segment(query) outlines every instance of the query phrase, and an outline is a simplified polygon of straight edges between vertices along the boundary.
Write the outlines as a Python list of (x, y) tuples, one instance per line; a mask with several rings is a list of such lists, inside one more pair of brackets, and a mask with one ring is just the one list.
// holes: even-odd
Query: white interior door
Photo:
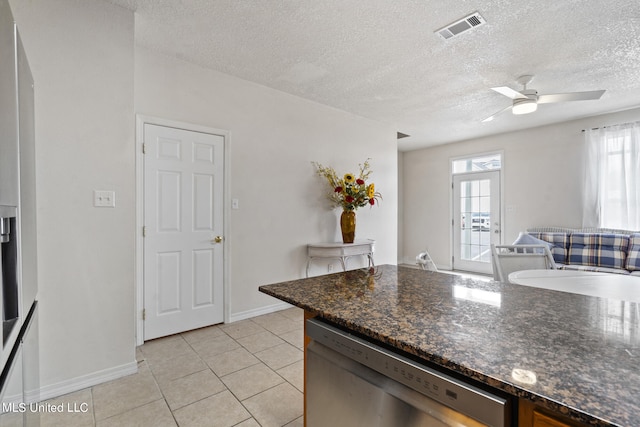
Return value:
[(144, 124), (144, 228), (144, 340), (151, 339), (222, 322), (224, 318), (223, 287), (223, 214), (224, 140), (223, 136), (154, 125)]
[(453, 257), (453, 269), (490, 274), (492, 270), (490, 244), (500, 244), (501, 231), (500, 208), (500, 171), (486, 171), (453, 175)]

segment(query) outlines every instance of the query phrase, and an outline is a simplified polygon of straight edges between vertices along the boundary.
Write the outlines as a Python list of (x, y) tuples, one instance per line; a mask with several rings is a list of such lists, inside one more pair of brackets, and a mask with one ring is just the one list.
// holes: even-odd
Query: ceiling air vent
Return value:
[(474, 13), (445, 27), (441, 29), (436, 31), (439, 36), (446, 40), (458, 35), (463, 32), (472, 28), (477, 27), (486, 23), (485, 19), (477, 12)]

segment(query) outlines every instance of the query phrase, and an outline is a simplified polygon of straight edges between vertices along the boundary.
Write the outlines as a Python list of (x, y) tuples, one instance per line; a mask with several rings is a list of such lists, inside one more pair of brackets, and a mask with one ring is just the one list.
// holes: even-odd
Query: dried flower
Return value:
[(382, 197), (380, 193), (375, 191), (375, 186), (372, 182), (367, 186), (366, 181), (371, 173), (370, 169), (369, 158), (363, 164), (359, 165), (360, 171), (357, 179), (354, 174), (349, 173), (345, 174), (340, 180), (334, 169), (330, 167), (325, 167), (316, 162), (312, 162), (316, 169), (317, 174), (326, 179), (331, 189), (327, 196), (336, 207), (341, 207), (345, 210), (355, 210), (368, 204), (372, 206)]
[(375, 199), (375, 186), (372, 182), (367, 188), (367, 197), (369, 197), (371, 199)]

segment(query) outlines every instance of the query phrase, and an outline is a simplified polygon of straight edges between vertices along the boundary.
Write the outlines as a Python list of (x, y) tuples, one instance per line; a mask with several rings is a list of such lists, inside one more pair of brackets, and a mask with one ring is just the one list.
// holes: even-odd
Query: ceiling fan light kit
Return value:
[(589, 100), (597, 100), (604, 94), (605, 90), (556, 94), (550, 94), (538, 96), (538, 92), (533, 89), (527, 89), (527, 85), (532, 81), (533, 75), (522, 75), (516, 81), (523, 86), (523, 90), (517, 91), (506, 86), (490, 88), (493, 90), (513, 100), (512, 105), (505, 108), (481, 121), (486, 122), (491, 121), (498, 115), (505, 111), (511, 109), (514, 115), (522, 115), (531, 113), (536, 111), (539, 104), (574, 101)]
[(513, 101), (512, 112), (515, 115), (519, 115), (528, 114), (537, 111), (537, 99), (517, 99)]

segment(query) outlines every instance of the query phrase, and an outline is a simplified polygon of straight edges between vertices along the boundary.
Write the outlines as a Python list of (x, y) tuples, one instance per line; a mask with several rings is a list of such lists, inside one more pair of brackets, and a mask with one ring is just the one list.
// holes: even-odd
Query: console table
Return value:
[(348, 258), (354, 256), (366, 256), (368, 260), (369, 266), (374, 266), (373, 254), (375, 241), (370, 239), (364, 240), (356, 240), (352, 243), (331, 242), (327, 243), (308, 244), (308, 259), (306, 269), (306, 276), (309, 277), (309, 268), (312, 261), (317, 258), (326, 258), (339, 259), (342, 265), (343, 271), (346, 271), (346, 263)]

